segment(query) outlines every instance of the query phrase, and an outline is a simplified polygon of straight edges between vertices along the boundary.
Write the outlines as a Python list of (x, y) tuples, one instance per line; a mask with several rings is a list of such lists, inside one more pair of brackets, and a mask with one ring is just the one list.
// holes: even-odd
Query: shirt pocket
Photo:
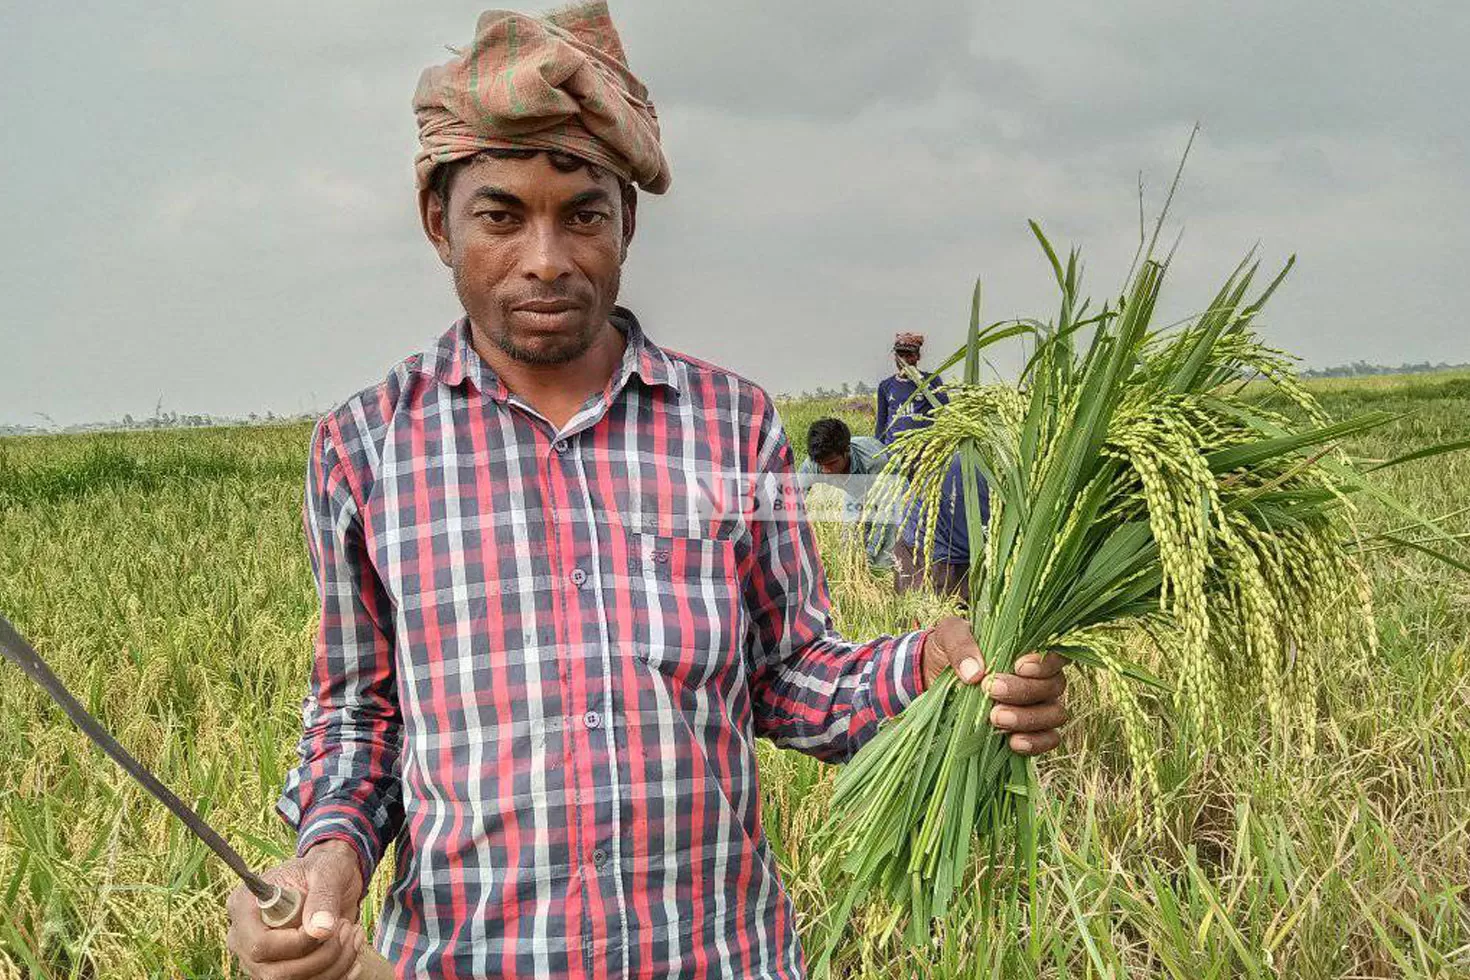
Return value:
[(699, 687), (719, 681), (741, 665), (746, 622), (734, 539), (629, 531), (626, 555), (630, 602), (624, 638), (633, 656), (684, 686)]

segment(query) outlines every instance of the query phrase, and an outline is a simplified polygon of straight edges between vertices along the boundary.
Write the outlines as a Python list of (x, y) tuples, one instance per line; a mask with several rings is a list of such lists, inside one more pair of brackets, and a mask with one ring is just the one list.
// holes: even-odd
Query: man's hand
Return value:
[(327, 840), (310, 848), (304, 856), (281, 864), (262, 875), (273, 883), (294, 888), (303, 894), (302, 924), (295, 928), (270, 929), (262, 923), (255, 899), (242, 885), (231, 894), (228, 904), (231, 923), (226, 942), (248, 975), (259, 980), (342, 980), (355, 975), (356, 956), (365, 943), (365, 935), (356, 922), (363, 889), (357, 855), (351, 845), (339, 840)]
[(962, 681), (969, 684), (982, 683), (995, 704), (989, 720), (995, 728), (1010, 733), (1009, 746), (1017, 754), (1030, 756), (1039, 755), (1054, 749), (1061, 742), (1058, 728), (1070, 718), (1060, 700), (1066, 688), (1066, 679), (1062, 672), (1066, 659), (1055, 653), (1027, 654), (1017, 659), (1013, 674), (987, 674), (982, 655), (965, 620), (951, 616), (937, 622), (924, 645), (924, 671), (927, 684), (932, 684), (946, 668), (953, 667)]

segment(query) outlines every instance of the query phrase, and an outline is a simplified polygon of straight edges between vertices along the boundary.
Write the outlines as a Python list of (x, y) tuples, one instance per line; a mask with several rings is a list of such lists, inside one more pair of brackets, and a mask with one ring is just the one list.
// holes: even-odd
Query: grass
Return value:
[[(1470, 579), (1416, 555), (1381, 554), (1374, 563), (1381, 645), (1376, 659), (1335, 665), (1321, 691), (1331, 710), (1310, 760), (1279, 751), (1262, 710), (1232, 718), (1238, 737), (1187, 781), (1183, 759), (1161, 758), (1163, 833), (1137, 818), (1118, 721), (1078, 682), (1065, 747), (1041, 766), (1045, 826), (1041, 871), (1025, 935), (997, 935), (993, 919), (962, 897), (957, 929), (923, 961), (882, 930), (889, 909), (867, 906), (834, 960), (839, 977), (1107, 977), (1470, 977)], [(297, 737), (315, 605), (299, 520), (308, 428), (298, 426), (0, 440), (0, 607), (46, 653), (69, 684), (147, 764), (228, 830), (247, 856), (266, 864), (289, 852), (290, 836), (270, 811)], [(0, 810), (0, 976), (46, 978), (228, 977), (224, 946), (226, 874), (9, 666), (0, 668)], [(761, 746), (766, 818), (811, 949), (818, 947), (820, 918), (841, 893), (841, 882), (824, 879), (812, 839), (831, 793), (832, 770), (807, 758)], [(1334, 416), (1379, 409), (1415, 413), (1356, 442), (1355, 450), (1385, 460), (1415, 446), (1470, 436), (1470, 377), (1418, 376), (1312, 383)], [(832, 527), (819, 529), (842, 630), (858, 638), (932, 619), (943, 606), (930, 596), (896, 597)], [(1434, 516), (1469, 504), (1470, 457), (1463, 453), (1385, 472), (1389, 490)], [(842, 401), (785, 404), (787, 430), (799, 453), (810, 421), (835, 412), (866, 433), (873, 418)]]

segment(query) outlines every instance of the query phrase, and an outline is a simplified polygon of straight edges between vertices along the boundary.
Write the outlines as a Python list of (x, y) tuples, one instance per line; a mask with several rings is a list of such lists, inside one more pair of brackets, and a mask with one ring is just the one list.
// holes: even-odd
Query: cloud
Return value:
[(899, 107), (921, 100), (967, 63), (967, 33), (973, 5), (959, 0), (927, 0), (920, 13), (907, 13), (883, 0), (748, 0), (737, 7), (695, 3), (628, 3), (616, 10), (632, 67), (646, 77), (658, 104), (720, 111), (731, 116), (799, 120), (851, 118), (873, 103), (889, 103)]
[[(1470, 341), (1452, 313), (1465, 305), (1470, 155), (1462, 114), (1470, 8), (1449, 1), (1390, 9), (1358, 0), (1178, 6), (1138, 0), (1110, 4), (982, 5), (936, 0), (915, 14), (869, 0), (751, 1), (732, 8), (658, 0), (613, 2), (631, 61), (653, 89), (674, 170), (672, 192), (645, 199), (624, 293), (658, 339), (725, 364), (779, 391), (880, 375), (895, 330), (922, 329), (935, 351), (959, 339), (977, 274), (994, 317), (1049, 310), (1053, 291), (1024, 220), (1037, 217), (1059, 245), (1083, 244), (1095, 294), (1114, 291), (1137, 242), (1139, 171), (1150, 212), (1158, 206), (1192, 124), (1204, 123), (1168, 231), (1185, 230), (1166, 304), (1187, 313), (1256, 242), (1266, 269), (1298, 253), (1298, 267), (1266, 312), (1270, 336), (1314, 362), (1470, 359)], [(347, 396), (438, 333), (459, 312), (447, 276), (421, 235), (411, 190), (415, 129), (408, 102), (420, 70), (469, 37), (482, 4), (264, 0), (245, 6), (210, 3), (145, 7), (93, 3), (21, 6), (0, 34), (1, 123), (15, 152), (0, 160), (0, 295), (0, 421), (42, 410), (63, 421), (148, 412), (161, 392), (179, 411), (296, 411)]]
[[(1324, 135), (1381, 133), (1421, 140), (1455, 109), (1468, 77), (1463, 60), (1451, 52), (1470, 37), (1470, 8), (1450, 0), (1398, 7), (1353, 0), (1340, 3), (1278, 3), (1267, 0), (1244, 0), (1230, 4), (1181, 5), (1160, 3), (1013, 5), (974, 22), (971, 48), (995, 98), (1027, 104), (1049, 126), (1066, 126), (1095, 141), (1125, 139), (1160, 120), (1203, 120), (1222, 143), (1259, 143), (1309, 133)], [(1434, 142), (1466, 144), (1463, 126), (1458, 134), (1439, 133)]]

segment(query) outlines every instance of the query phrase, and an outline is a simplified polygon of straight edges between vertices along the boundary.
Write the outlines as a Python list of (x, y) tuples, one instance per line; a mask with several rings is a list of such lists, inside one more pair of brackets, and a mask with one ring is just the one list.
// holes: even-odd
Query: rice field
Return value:
[[(1139, 812), (1118, 722), (1079, 678), (1068, 698), (1074, 715), (1062, 750), (1042, 763), (1043, 861), (1025, 930), (1010, 936), (963, 899), (950, 931), (919, 957), (888, 933), (889, 908), (864, 907), (834, 960), (838, 977), (1171, 977), (1470, 978), (1470, 579), (1416, 554), (1375, 554), (1378, 654), (1326, 667), (1315, 755), (1299, 756), (1270, 728), (1264, 704), (1235, 714), (1223, 750), (1191, 763), (1163, 741), (1158, 821)], [(247, 857), (265, 865), (290, 853), (291, 837), (271, 811), (285, 769), (292, 763), (313, 630), (315, 597), (300, 529), (300, 504), (309, 426), (0, 439), (0, 609), (45, 652), (75, 692), (144, 762), (230, 834)], [(9, 665), (0, 666), (0, 978), (228, 977), (223, 897), (232, 886), (220, 865), (100, 755)], [(812, 841), (831, 791), (833, 770), (805, 757), (762, 747), (765, 817), (812, 949), (820, 944), (820, 917), (841, 893), (842, 882), (825, 879)], [(1356, 452), (1385, 459), (1420, 445), (1470, 437), (1470, 373), (1312, 383), (1333, 415), (1380, 408), (1409, 416), (1356, 442)], [(927, 595), (896, 596), (834, 527), (819, 528), (841, 629), (855, 639), (931, 620), (944, 606)], [(1470, 453), (1386, 471), (1389, 489), (1433, 517), (1470, 506)], [(782, 412), (798, 451), (814, 418), (839, 413), (859, 432), (872, 431), (871, 408), (853, 400), (788, 402)], [(1470, 518), (1458, 513), (1446, 523), (1465, 532)]]

